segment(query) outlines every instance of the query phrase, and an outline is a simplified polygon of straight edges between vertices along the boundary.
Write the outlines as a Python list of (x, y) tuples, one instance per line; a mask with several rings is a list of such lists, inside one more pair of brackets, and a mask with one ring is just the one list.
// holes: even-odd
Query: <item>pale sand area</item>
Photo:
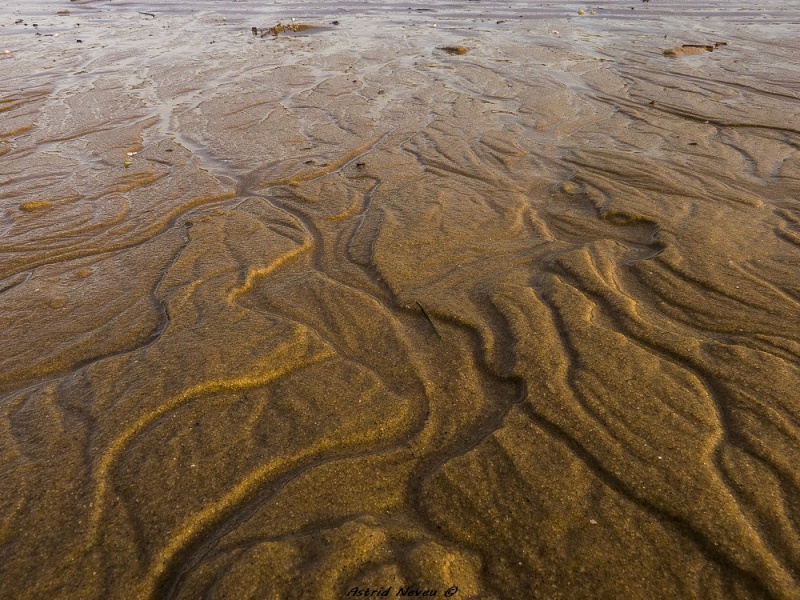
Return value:
[[(511, 3), (141, 2), (0, 0), (0, 79), (0, 598), (337, 599), (354, 589), (459, 589), (454, 598), (800, 599), (800, 157), (800, 10), (785, 2), (699, 2)], [(292, 19), (325, 28), (296, 35), (251, 33)], [(713, 51), (663, 52), (719, 42)], [(466, 54), (447, 54), (444, 46), (465, 46)]]

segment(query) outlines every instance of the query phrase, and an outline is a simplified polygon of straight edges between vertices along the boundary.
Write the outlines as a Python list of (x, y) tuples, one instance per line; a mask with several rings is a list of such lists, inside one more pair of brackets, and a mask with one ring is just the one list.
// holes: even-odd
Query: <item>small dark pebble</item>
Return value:
[(331, 22), (332, 25), (338, 26), (341, 23), (337, 20)]
[(81, 43), (84, 41), (80, 39), (78, 39), (77, 38), (76, 43)]
[(258, 28), (254, 26), (252, 28), (251, 26), (251, 31), (254, 36), (257, 36), (258, 34)]

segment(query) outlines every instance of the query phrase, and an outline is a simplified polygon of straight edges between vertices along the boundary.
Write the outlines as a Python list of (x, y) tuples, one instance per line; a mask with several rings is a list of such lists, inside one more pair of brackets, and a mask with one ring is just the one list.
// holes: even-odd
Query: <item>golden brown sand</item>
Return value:
[[(594, 15), (525, 2), (498, 9), (481, 2), (437, 12), (435, 5), (309, 4), (177, 4), (167, 13), (146, 4), (51, 1), (2, 12), (0, 70), (0, 598), (337, 599), (377, 590), (391, 598), (412, 589), (461, 598), (796, 599), (800, 597), (800, 131), (797, 37), (789, 24), (799, 13), (776, 0), (765, 13), (674, 3), (608, 3)], [(294, 18), (315, 28), (253, 36)]]

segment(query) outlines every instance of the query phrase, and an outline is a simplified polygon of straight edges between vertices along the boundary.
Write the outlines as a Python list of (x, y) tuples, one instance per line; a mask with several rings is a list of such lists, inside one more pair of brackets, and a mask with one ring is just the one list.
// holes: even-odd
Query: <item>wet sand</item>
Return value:
[[(475, 599), (642, 598), (798, 599), (800, 595), (800, 66), (799, 10), (784, 2), (607, 2), (594, 6), (527, 3), (171, 2), (169, 8), (140, 1), (0, 1), (0, 512), (0, 598), (175, 598), (331, 599), (412, 589)], [(314, 25), (315, 30), (268, 32), (280, 22)]]

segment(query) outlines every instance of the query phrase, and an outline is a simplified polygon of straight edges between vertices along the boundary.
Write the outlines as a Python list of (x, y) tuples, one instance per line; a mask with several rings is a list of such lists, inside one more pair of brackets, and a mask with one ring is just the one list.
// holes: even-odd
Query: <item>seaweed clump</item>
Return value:
[(462, 46), (446, 46), (437, 49), (442, 50), (452, 55), (462, 55), (466, 54), (469, 50), (469, 48)]
[(295, 33), (310, 30), (317, 29), (318, 27), (313, 25), (298, 23), (283, 24), (279, 22), (278, 24), (263, 31), (261, 35), (262, 38), (268, 35), (278, 36), (280, 33), (289, 32)]
[(18, 208), (24, 212), (33, 212), (49, 208), (54, 204), (50, 201), (44, 200), (38, 201), (30, 201), (22, 203)]

